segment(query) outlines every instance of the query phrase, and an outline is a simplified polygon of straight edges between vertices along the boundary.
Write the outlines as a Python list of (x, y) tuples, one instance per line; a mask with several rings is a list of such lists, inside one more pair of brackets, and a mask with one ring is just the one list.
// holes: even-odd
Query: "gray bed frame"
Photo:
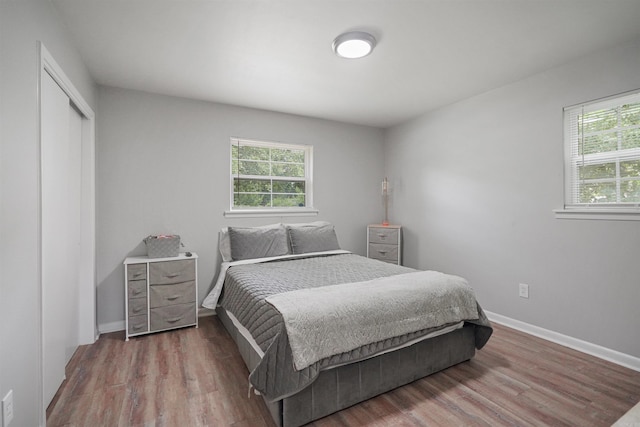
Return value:
[[(281, 427), (297, 427), (318, 419), (454, 365), (471, 359), (475, 354), (475, 338), (473, 325), (466, 326), (443, 335), (422, 341), (407, 347), (358, 362), (322, 371), (315, 382), (300, 392), (275, 402), (264, 400), (276, 424)], [(224, 309), (218, 307), (216, 311), (220, 320), (236, 343), (250, 373), (260, 361), (260, 357), (246, 339), (238, 331)]]

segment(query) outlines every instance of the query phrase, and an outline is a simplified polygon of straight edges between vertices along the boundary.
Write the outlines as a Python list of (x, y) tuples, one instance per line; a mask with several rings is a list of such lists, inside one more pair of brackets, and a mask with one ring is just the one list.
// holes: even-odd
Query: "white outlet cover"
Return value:
[(529, 286), (526, 284), (521, 284), (523, 283), (519, 284), (519, 296), (523, 298), (529, 298)]

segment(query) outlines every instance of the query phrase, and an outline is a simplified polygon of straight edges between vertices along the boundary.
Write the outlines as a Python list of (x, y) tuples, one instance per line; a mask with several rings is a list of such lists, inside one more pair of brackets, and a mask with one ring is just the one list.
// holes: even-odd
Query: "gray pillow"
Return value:
[[(231, 250), (229, 232), (228, 227), (222, 227), (219, 233), (219, 250), (221, 254), (223, 263), (224, 262), (234, 261), (231, 254)], [(284, 225), (280, 223), (276, 223), (263, 226), (253, 227), (254, 228), (267, 229), (283, 227)]]
[(287, 228), (289, 235), (290, 243), (293, 254), (301, 254), (313, 252), (318, 252), (341, 249), (340, 248), (333, 225), (330, 224), (321, 226), (288, 226)]
[(287, 229), (283, 226), (275, 228), (252, 228), (228, 227), (232, 260), (238, 260), (278, 256), (289, 254), (289, 249), (287, 239)]

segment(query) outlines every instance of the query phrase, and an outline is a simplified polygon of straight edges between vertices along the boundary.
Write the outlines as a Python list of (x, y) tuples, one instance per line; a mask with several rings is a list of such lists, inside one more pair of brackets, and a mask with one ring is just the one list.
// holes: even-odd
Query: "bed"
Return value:
[(334, 227), (325, 221), (306, 224), (279, 224), (247, 228), (229, 227), (220, 232), (220, 248), (223, 261), (217, 282), (203, 303), (204, 307), (215, 309), (221, 321), (236, 343), (250, 373), (249, 387), (264, 399), (277, 425), (287, 427), (300, 426), (471, 358), (489, 339), (492, 329), (470, 286), (463, 278), (437, 272), (416, 270), (363, 257), (340, 249)]

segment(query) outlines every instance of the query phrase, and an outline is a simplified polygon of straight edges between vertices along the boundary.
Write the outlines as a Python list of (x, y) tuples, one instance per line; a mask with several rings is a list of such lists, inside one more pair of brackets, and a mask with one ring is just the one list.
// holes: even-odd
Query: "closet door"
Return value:
[(42, 243), (43, 353), (44, 396), (45, 406), (49, 404), (65, 377), (65, 365), (77, 347), (78, 297), (78, 274), (77, 263), (79, 251), (81, 163), (80, 141), (75, 135), (79, 133), (71, 130), (77, 128), (77, 112), (72, 108), (68, 97), (51, 77), (46, 75), (42, 83), (41, 126), (41, 181)]
[(68, 363), (81, 341), (79, 334), (80, 316), (82, 302), (80, 296), (80, 283), (79, 266), (81, 258), (81, 224), (82, 218), (81, 214), (82, 188), (82, 116), (70, 102), (67, 107), (69, 111), (69, 133), (68, 137), (69, 145), (69, 160), (67, 173), (69, 196), (69, 203), (67, 212), (68, 234), (68, 250), (69, 268), (68, 275), (70, 279), (65, 285), (66, 298), (65, 305), (69, 312), (66, 319), (68, 323), (66, 327), (67, 333), (65, 343), (65, 365)]

